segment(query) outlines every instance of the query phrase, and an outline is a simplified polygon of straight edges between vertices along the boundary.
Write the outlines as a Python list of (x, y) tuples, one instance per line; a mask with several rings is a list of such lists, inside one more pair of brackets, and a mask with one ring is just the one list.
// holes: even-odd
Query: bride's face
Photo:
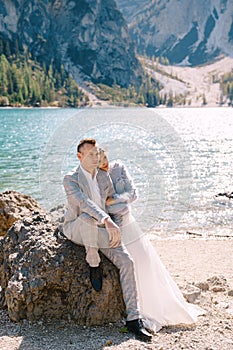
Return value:
[(105, 152), (101, 150), (100, 152), (99, 159), (99, 168), (105, 171), (108, 171), (109, 169), (109, 162), (108, 158), (105, 153)]

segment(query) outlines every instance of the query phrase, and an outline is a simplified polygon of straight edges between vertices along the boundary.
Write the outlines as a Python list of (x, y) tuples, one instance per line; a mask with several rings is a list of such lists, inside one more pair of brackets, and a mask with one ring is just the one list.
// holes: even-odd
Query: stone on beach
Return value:
[(182, 291), (185, 298), (189, 303), (195, 303), (200, 295), (201, 295), (201, 289), (196, 286), (188, 284)]
[[(92, 289), (89, 278), (89, 269), (85, 259), (85, 248), (68, 241), (59, 230), (56, 224), (51, 220), (51, 216), (42, 211), (34, 212), (34, 206), (31, 214), (27, 213), (25, 217), (16, 221), (0, 241), (0, 306), (6, 306), (10, 317), (14, 322), (23, 319), (27, 319), (32, 321), (42, 319), (59, 319), (74, 320), (81, 325), (99, 325), (120, 320), (125, 314), (125, 310), (119, 278), (118, 270), (108, 259), (101, 254), (101, 264), (103, 271), (103, 287), (101, 292), (97, 293)], [(9, 193), (10, 198), (17, 198), (15, 206), (25, 199), (23, 194)]]

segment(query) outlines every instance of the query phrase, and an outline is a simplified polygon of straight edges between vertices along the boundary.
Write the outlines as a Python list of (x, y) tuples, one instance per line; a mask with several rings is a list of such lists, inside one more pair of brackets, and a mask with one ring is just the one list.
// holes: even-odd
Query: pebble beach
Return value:
[(120, 321), (114, 324), (110, 324), (100, 327), (82, 327), (71, 321), (64, 321), (44, 320), (34, 323), (24, 320), (17, 323), (11, 321), (7, 314), (7, 310), (0, 310), (0, 350), (88, 350), (92, 349), (115, 350), (131, 349), (136, 350), (143, 349), (174, 350), (178, 349), (191, 350), (233, 350), (233, 266), (232, 261), (233, 239), (220, 239), (208, 240), (193, 238), (186, 239), (154, 240), (153, 243), (164, 264), (184, 294), (191, 285), (201, 290), (194, 302), (206, 310), (206, 315), (199, 316), (197, 324), (188, 327), (184, 325), (165, 327), (154, 335), (151, 343), (145, 343), (138, 340), (131, 333), (123, 333), (124, 321)]

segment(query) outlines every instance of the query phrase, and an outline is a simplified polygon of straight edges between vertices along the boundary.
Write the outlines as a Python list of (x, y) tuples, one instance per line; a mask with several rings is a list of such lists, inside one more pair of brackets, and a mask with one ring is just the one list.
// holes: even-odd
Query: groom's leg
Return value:
[(115, 266), (119, 269), (121, 286), (122, 288), (123, 296), (126, 307), (127, 315), (127, 320), (134, 320), (139, 318), (139, 307), (137, 290), (135, 276), (134, 268), (134, 264), (129, 254), (124, 246), (121, 246), (117, 248), (104, 248), (100, 249), (104, 255), (112, 261)]
[(86, 260), (90, 267), (95, 267), (99, 266), (100, 260), (98, 249), (98, 238), (99, 234), (98, 232), (98, 228), (96, 224), (96, 220), (92, 219), (92, 218), (88, 220), (84, 212), (75, 220), (65, 223), (63, 229), (65, 236), (73, 242), (80, 245), (84, 246), (86, 250)]

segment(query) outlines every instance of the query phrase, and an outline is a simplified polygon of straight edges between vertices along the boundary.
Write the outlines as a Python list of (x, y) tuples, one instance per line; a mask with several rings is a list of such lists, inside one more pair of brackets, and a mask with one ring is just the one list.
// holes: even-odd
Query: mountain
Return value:
[(152, 1), (150, 0), (143, 0), (145, 1), (138, 0), (130, 1), (132, 0), (126, 1), (128, 0), (116, 0), (118, 6), (120, 10), (123, 14), (129, 24), (131, 23), (132, 19), (137, 17), (140, 13), (141, 12), (145, 12), (145, 8), (146, 10), (150, 5)]
[(77, 1), (65, 0), (0, 0), (0, 37), (4, 39), (19, 43), (20, 47), (28, 50), (32, 57), (42, 64), (48, 65), (52, 62), (56, 64), (62, 63), (67, 71), (71, 74), (76, 81), (89, 80), (95, 83), (103, 83), (109, 85), (117, 84), (126, 88), (129, 84), (140, 84), (142, 73), (141, 66), (135, 55), (134, 47), (130, 38), (126, 21), (118, 9), (114, 0), (81, 0)]
[(233, 1), (229, 0), (161, 0), (147, 0), (143, 1), (135, 0), (117, 0), (118, 6), (128, 22), (130, 30), (131, 37), (135, 44), (139, 54), (146, 54), (151, 57), (154, 56), (159, 56), (168, 57), (170, 64), (178, 64), (195, 66), (212, 60), (221, 54), (233, 56)]
[(233, 73), (233, 58), (229, 57), (221, 57), (211, 63), (195, 67), (174, 65), (164, 65), (144, 57), (140, 59), (145, 69), (152, 79), (153, 77), (160, 85), (160, 96), (173, 95), (173, 106), (184, 106), (201, 107), (205, 105), (209, 107), (226, 106), (233, 106)]

